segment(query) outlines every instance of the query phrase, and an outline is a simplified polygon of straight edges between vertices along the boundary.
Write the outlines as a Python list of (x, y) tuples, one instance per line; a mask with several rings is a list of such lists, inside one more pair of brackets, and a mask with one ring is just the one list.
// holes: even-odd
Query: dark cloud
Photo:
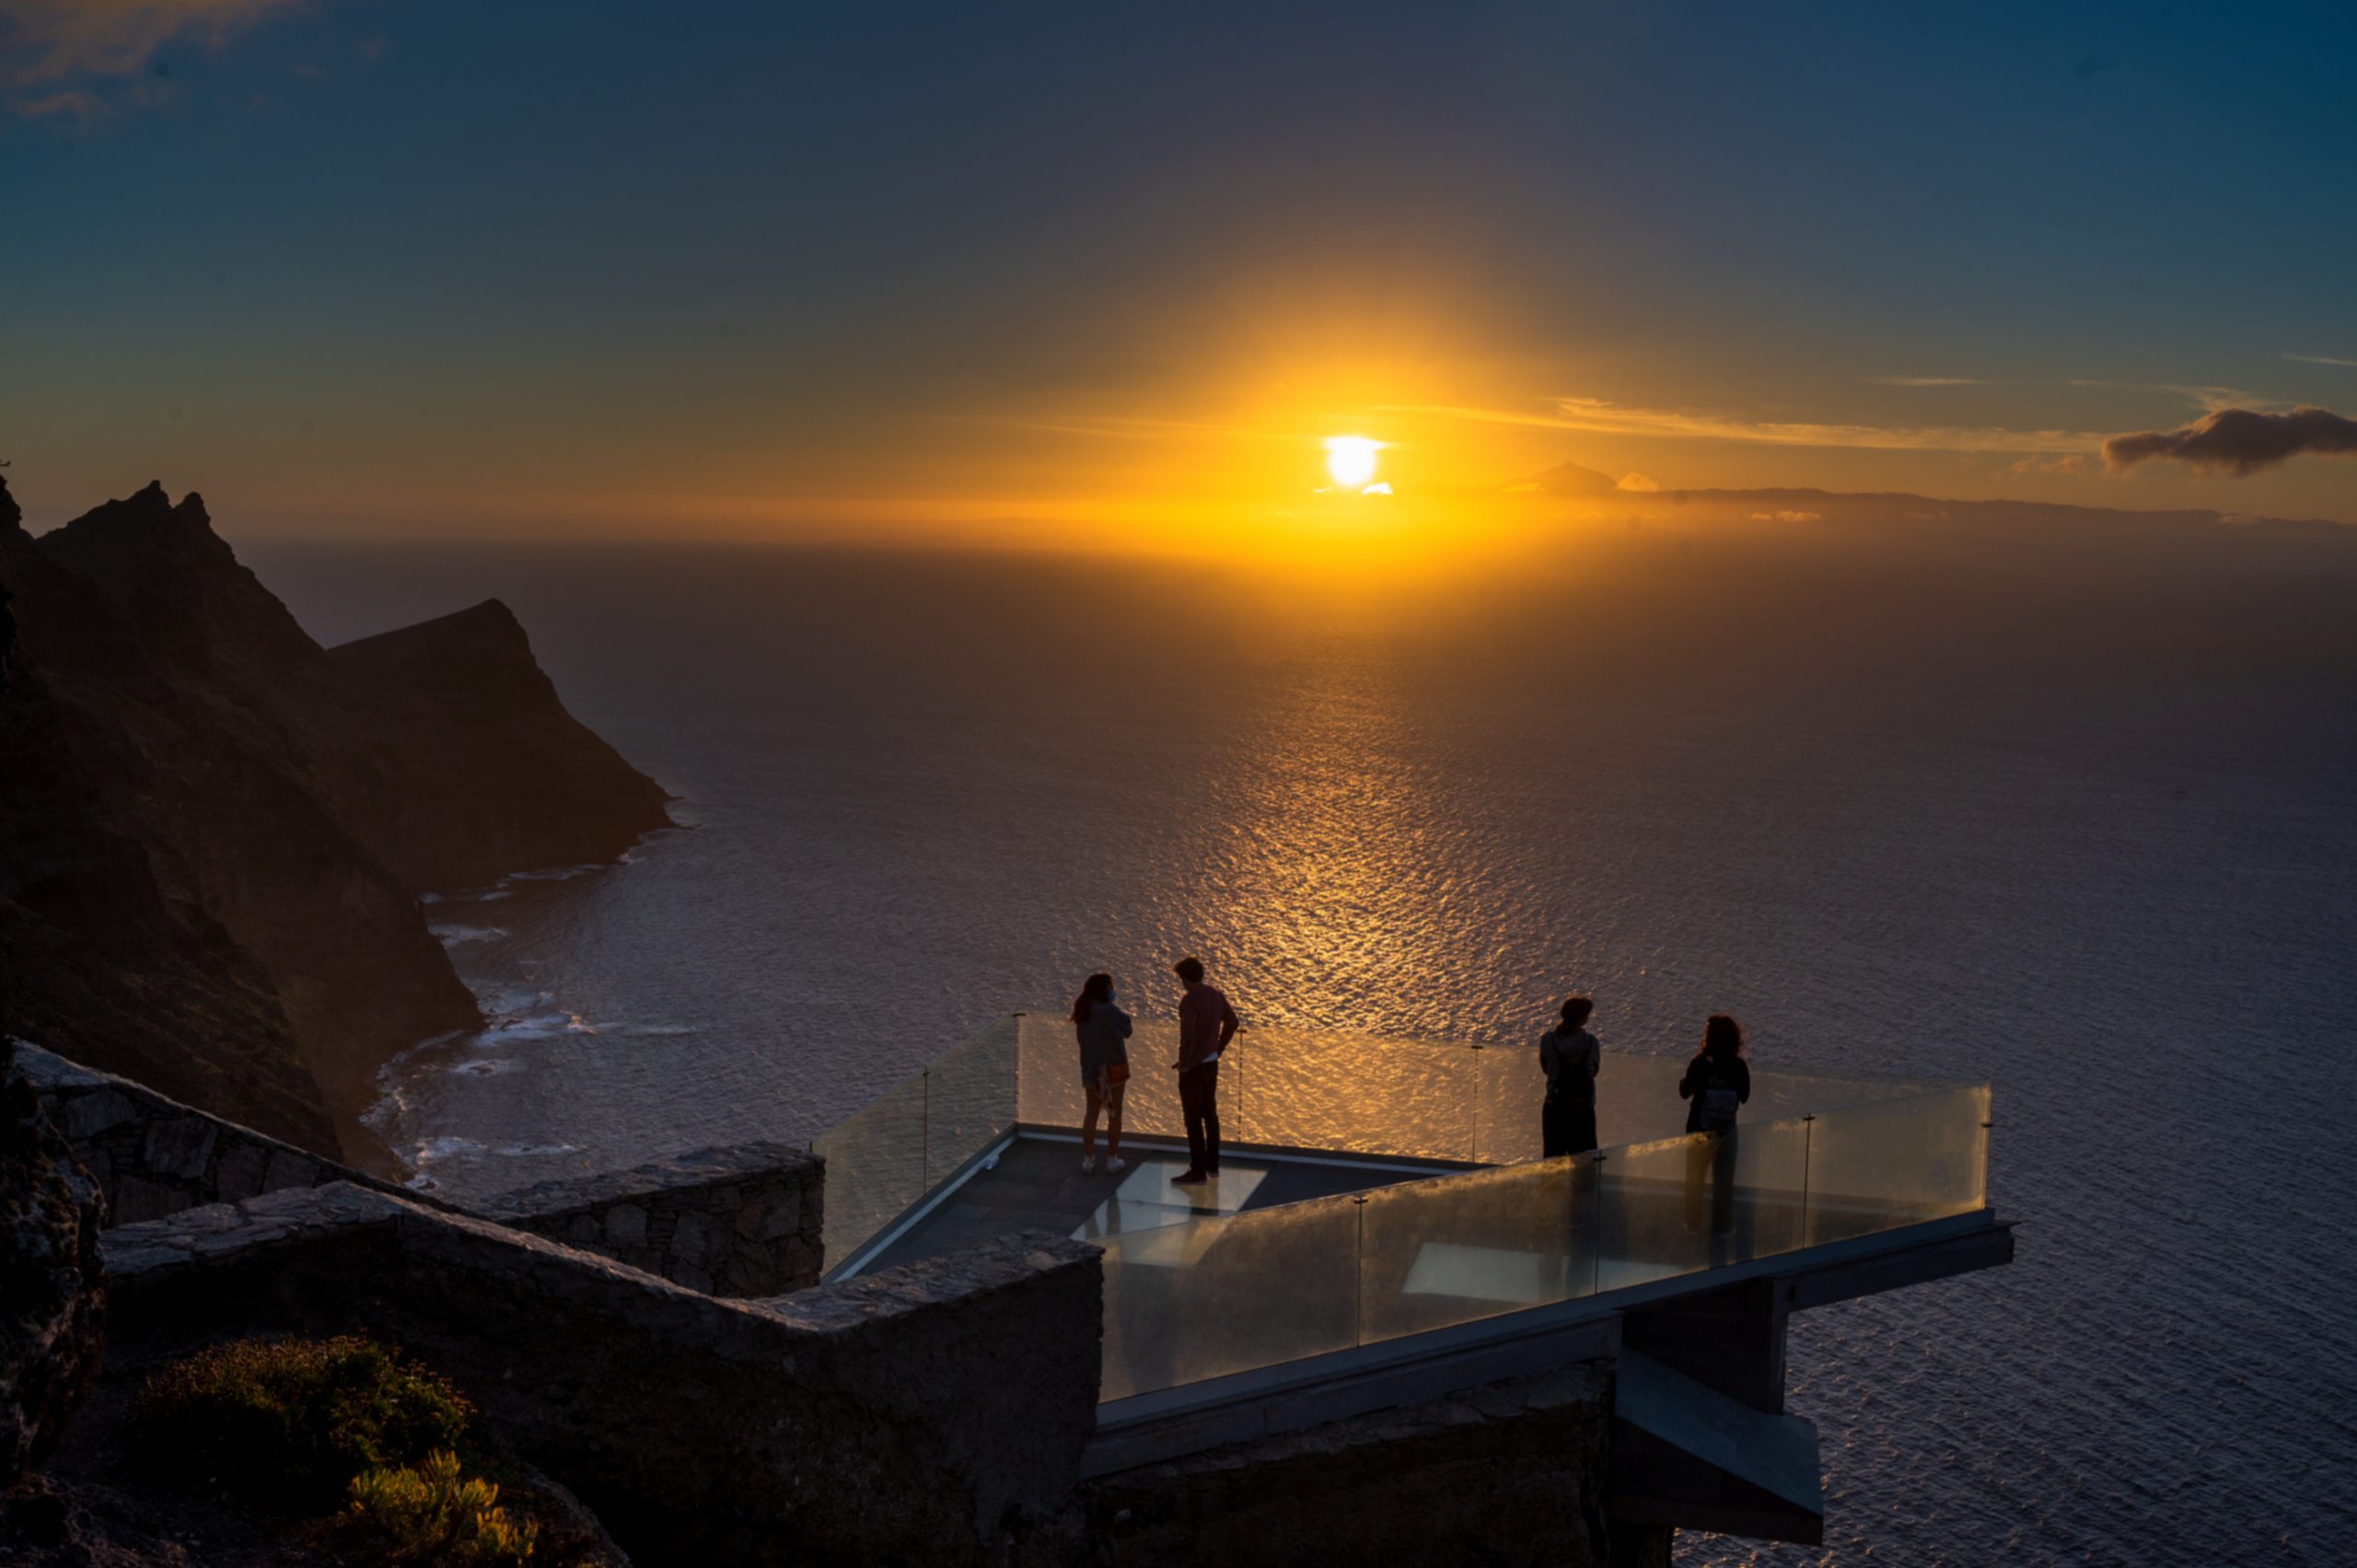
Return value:
[(2124, 470), (2150, 459), (2173, 459), (2200, 470), (2223, 470), (2239, 476), (2251, 473), (2300, 455), (2357, 456), (2357, 423), (2317, 406), (2302, 405), (2286, 413), (2269, 413), (2236, 408), (2218, 409), (2194, 423), (2172, 431), (2146, 431), (2108, 437), (2102, 446), (2105, 461), (2112, 470)]

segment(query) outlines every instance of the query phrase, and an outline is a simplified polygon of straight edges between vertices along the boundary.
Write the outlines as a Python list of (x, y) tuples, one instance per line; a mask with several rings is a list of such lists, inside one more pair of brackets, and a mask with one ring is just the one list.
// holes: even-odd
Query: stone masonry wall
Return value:
[(77, 1160), (97, 1179), (107, 1202), (109, 1225), (148, 1221), (196, 1206), (339, 1180), (382, 1185), (278, 1140), (180, 1104), (129, 1080), (94, 1071), (18, 1040), (17, 1060), (51, 1121), (65, 1136)]
[[(480, 1207), (494, 1220), (618, 1260), (693, 1289), (736, 1296), (774, 1295), (816, 1284), (820, 1269), (823, 1162), (804, 1151), (779, 1144), (756, 1144), (702, 1151), (619, 1173), (547, 1182), (500, 1196)], [(451, 1214), (463, 1211), (431, 1195), (414, 1193), (169, 1098), (130, 1080), (98, 1072), (18, 1040), (18, 1066), (80, 1163), (96, 1178), (107, 1201), (109, 1225), (148, 1222), (199, 1206), (341, 1181)]]
[(699, 1152), (619, 1173), (544, 1182), (501, 1196), (477, 1207), (483, 1217), (604, 1255), (706, 1294), (743, 1297), (776, 1295), (817, 1284), (822, 1264), (823, 1161), (801, 1150), (762, 1143)]
[(1096, 1413), (1101, 1274), (1096, 1249), (1058, 1237), (1025, 1237), (772, 1301), (720, 1300), (553, 1242), (340, 1183), (184, 1213), (107, 1233), (104, 1244), (113, 1288), (109, 1376), (135, 1380), (163, 1359), (226, 1337), (270, 1332), (366, 1332), (393, 1342), (456, 1380), (519, 1453), (580, 1495), (642, 1565), (1004, 1562), (1070, 1502)]

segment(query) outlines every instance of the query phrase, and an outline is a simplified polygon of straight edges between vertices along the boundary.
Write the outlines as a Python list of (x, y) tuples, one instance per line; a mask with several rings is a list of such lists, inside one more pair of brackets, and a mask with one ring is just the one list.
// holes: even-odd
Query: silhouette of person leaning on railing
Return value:
[(1684, 1222), (1688, 1233), (1699, 1231), (1701, 1222), (1701, 1188), (1707, 1172), (1712, 1191), (1711, 1221), (1715, 1237), (1733, 1237), (1737, 1113), (1749, 1096), (1751, 1085), (1741, 1026), (1729, 1016), (1715, 1013), (1707, 1019), (1701, 1045), (1677, 1086), (1680, 1098), (1690, 1101), (1686, 1126), (1689, 1134), (1703, 1134), (1689, 1143), (1687, 1156)]
[(1083, 1174), (1094, 1173), (1096, 1132), (1101, 1110), (1107, 1122), (1107, 1172), (1119, 1173), (1127, 1167), (1120, 1156), (1125, 1087), (1130, 1073), (1125, 1042), (1132, 1031), (1132, 1017), (1117, 1005), (1111, 975), (1100, 972), (1088, 976), (1071, 1013), (1079, 1049), (1080, 1071), (1086, 1098), (1083, 1134)]
[(1586, 1153), (1597, 1147), (1596, 1086), (1600, 1064), (1600, 1046), (1595, 1036), (1584, 1028), (1594, 1008), (1591, 998), (1576, 994), (1562, 1002), (1559, 1026), (1540, 1038), (1538, 1051), (1547, 1086), (1542, 1112), (1542, 1153), (1548, 1158)]

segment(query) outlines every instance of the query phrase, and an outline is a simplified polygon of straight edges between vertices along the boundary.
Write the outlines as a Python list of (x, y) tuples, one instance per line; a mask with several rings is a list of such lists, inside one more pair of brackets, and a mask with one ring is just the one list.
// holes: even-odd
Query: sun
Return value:
[(1355, 490), (1366, 486), (1373, 479), (1376, 467), (1376, 456), (1385, 444), (1364, 436), (1341, 436), (1328, 438), (1324, 441), (1329, 475), (1337, 486)]

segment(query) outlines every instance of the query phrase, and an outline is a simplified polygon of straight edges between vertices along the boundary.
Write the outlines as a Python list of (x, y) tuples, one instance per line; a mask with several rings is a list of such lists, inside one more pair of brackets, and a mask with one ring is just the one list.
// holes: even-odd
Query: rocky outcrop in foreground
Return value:
[(31, 1088), (14, 1070), (14, 1048), (0, 1039), (0, 1489), (5, 1489), (55, 1447), (68, 1420), (99, 1378), (105, 1297), (99, 1247), (101, 1207), (98, 1185), (74, 1164), (65, 1142), (44, 1120)]
[(14, 633), (0, 660), (0, 979), (23, 1037), (315, 1152), (368, 1157), (354, 1131), (377, 1066), (423, 1038), (481, 1026), (476, 1005), (420, 915), (419, 894), (481, 884), (518, 870), (611, 860), (643, 833), (668, 825), (663, 791), (566, 713), (510, 612), (495, 602), (331, 652), (318, 645), (215, 533), (196, 494), (174, 504), (157, 484), (35, 540), (0, 480), (0, 587)]

